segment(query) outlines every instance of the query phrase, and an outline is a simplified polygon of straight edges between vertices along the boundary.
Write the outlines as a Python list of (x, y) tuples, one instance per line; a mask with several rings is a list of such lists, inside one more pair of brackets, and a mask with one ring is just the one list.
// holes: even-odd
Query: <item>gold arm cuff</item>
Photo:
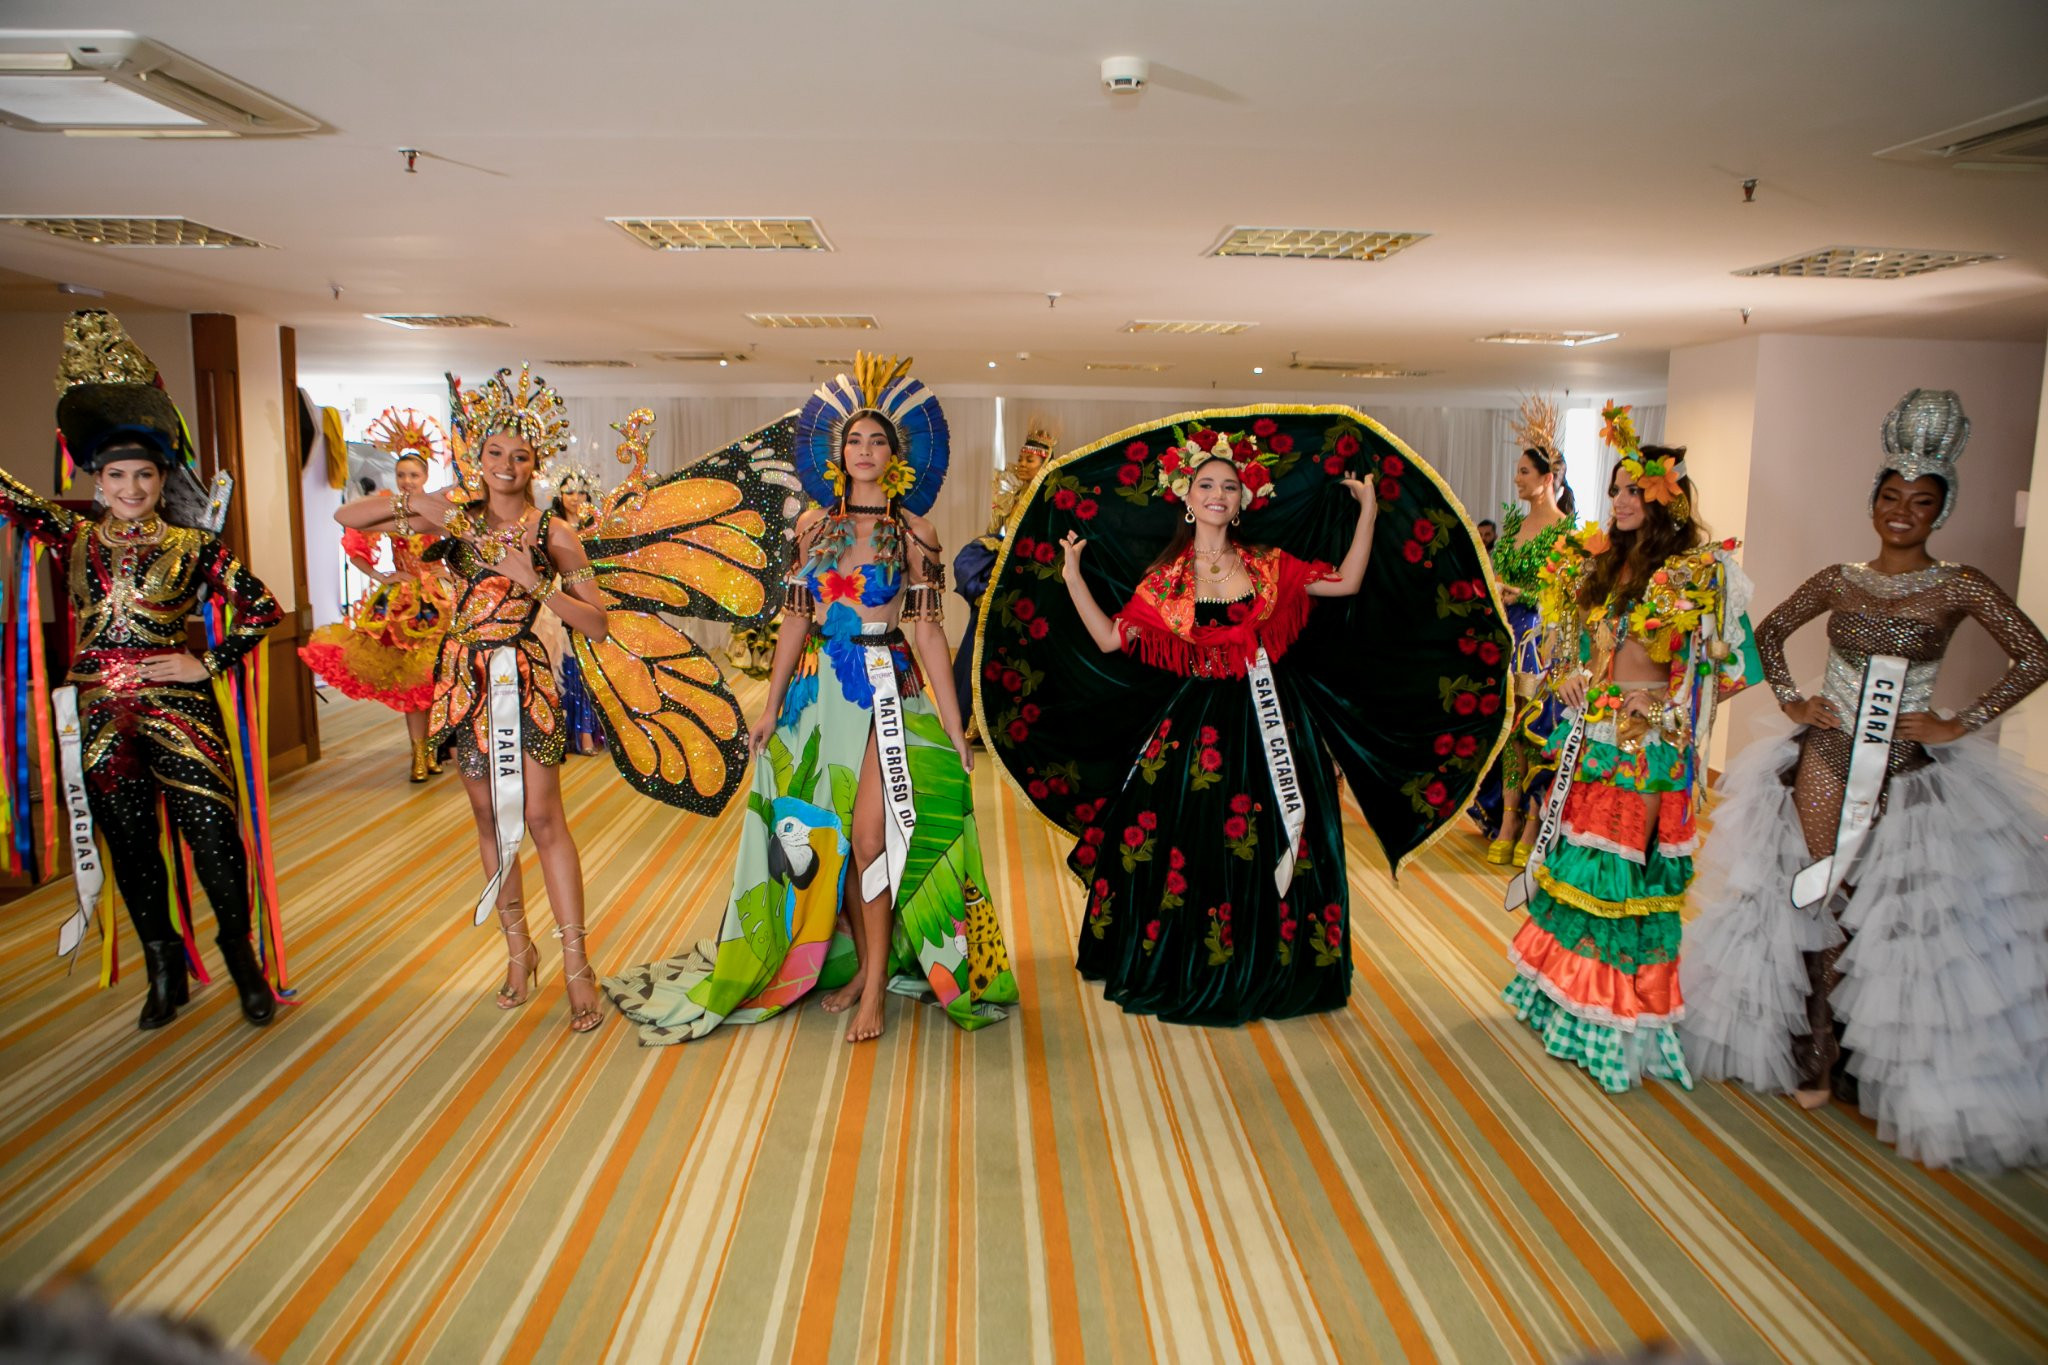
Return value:
[(559, 575), (559, 584), (565, 588), (573, 587), (578, 584), (593, 581), (595, 577), (595, 572), (593, 567), (587, 564), (582, 567)]

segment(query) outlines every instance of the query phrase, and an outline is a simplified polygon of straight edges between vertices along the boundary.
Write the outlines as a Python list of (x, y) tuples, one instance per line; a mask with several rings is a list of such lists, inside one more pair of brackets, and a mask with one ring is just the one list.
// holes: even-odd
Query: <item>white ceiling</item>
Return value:
[[(638, 371), (553, 374), (568, 392), (649, 391), (677, 383), (797, 384), (857, 343), (915, 355), (936, 384), (1351, 392), (1373, 402), (1557, 387), (1625, 390), (1661, 386), (1669, 349), (1757, 330), (2040, 341), (2048, 324), (2048, 174), (1973, 174), (1880, 161), (1874, 153), (2048, 95), (2048, 6), (2033, 0), (1780, 0), (1365, 3), (1361, 0), (1086, 0), (684, 4), (672, 0), (298, 5), (246, 0), (168, 6), (143, 0), (7, 0), (9, 28), (132, 28), (309, 112), (333, 131), (306, 139), (181, 142), (81, 140), (0, 129), (0, 214), (181, 214), (273, 244), (275, 251), (107, 250), (0, 227), (0, 269), (83, 283), (170, 308), (260, 313), (298, 327), (301, 371), (404, 379), (558, 356), (632, 358)], [(601, 220), (628, 213), (813, 215), (838, 249), (832, 254), (654, 253)], [(2010, 259), (1909, 281), (1737, 279), (1729, 271), (1835, 243), (2002, 251)], [(1218, 260), (1201, 253), (1236, 223), (1425, 230), (1433, 237), (1385, 263)], [(1439, 371), (1431, 379), (1347, 384), (1288, 375), (1289, 352)], [(884, 329), (865, 334), (764, 332), (743, 321), (747, 311), (871, 311)], [(407, 333), (361, 317), (375, 311), (483, 312), (515, 324), (504, 333)], [(1619, 329), (1622, 340), (1579, 350), (1475, 345), (1471, 338), (1502, 329)], [(1260, 326), (1236, 338), (1145, 338), (1116, 331), (1136, 317), (1244, 319)], [(1136, 98), (1102, 91), (1098, 60), (1122, 52), (1150, 58), (1155, 85)], [(651, 349), (754, 347), (758, 359), (725, 372), (651, 361)], [(1170, 361), (1159, 376), (1084, 373), (1087, 360)], [(407, 176), (397, 147), (431, 154)]]

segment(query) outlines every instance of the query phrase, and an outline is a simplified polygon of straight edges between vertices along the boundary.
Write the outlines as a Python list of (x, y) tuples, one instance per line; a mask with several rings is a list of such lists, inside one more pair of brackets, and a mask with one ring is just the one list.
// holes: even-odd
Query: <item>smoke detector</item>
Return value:
[(1139, 93), (1146, 87), (1149, 77), (1149, 62), (1141, 57), (1120, 56), (1103, 59), (1099, 72), (1104, 87), (1112, 93)]

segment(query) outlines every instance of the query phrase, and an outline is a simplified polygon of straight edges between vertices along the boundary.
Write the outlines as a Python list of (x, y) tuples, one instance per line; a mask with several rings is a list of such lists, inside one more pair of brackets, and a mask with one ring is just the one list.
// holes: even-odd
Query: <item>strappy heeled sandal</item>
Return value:
[[(585, 932), (581, 925), (557, 926), (553, 935), (562, 942), (565, 994), (574, 983), (580, 980), (589, 982), (598, 999), (590, 1006), (578, 1008), (570, 996), (570, 1031), (581, 1034), (593, 1031), (603, 1023), (602, 996), (597, 990), (596, 980), (584, 949)], [(571, 970), (567, 955), (572, 951), (584, 959), (582, 967)]]
[[(500, 1010), (509, 1010), (523, 1006), (531, 997), (540, 972), (540, 955), (525, 926), (522, 903), (516, 902), (499, 910), (499, 921), (507, 939), (508, 967), (506, 979), (496, 992), (495, 1001)], [(511, 985), (510, 970), (511, 965), (524, 965), (528, 968), (526, 980), (520, 990), (515, 993)], [(526, 943), (524, 951), (515, 953), (511, 951), (511, 941), (515, 936)], [(518, 911), (517, 927), (507, 919), (507, 913)]]

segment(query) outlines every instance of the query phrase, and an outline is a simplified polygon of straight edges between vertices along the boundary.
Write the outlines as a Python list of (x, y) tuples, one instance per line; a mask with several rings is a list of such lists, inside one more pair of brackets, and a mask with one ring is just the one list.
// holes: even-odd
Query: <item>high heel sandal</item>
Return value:
[(430, 759), (426, 741), (422, 740), (413, 744), (409, 781), (416, 784), (427, 782), (430, 772)]
[[(557, 926), (553, 935), (562, 942), (565, 995), (576, 980), (589, 981), (598, 1001), (587, 1007), (577, 1008), (571, 996), (569, 1028), (574, 1033), (588, 1033), (599, 1027), (603, 1021), (601, 993), (597, 992), (596, 980), (584, 949), (585, 932), (581, 925)], [(585, 960), (580, 968), (571, 971), (567, 957), (572, 950)]]
[[(506, 980), (497, 990), (495, 1000), (500, 1010), (510, 1010), (524, 1005), (531, 997), (540, 972), (540, 955), (525, 927), (522, 904), (516, 902), (499, 910), (499, 921), (508, 941), (508, 968)], [(527, 966), (527, 977), (521, 988), (516, 994), (511, 987), (510, 968), (513, 964)], [(526, 942), (524, 952), (513, 953), (510, 948), (510, 941), (515, 935)], [(517, 927), (506, 920), (506, 911), (519, 911), (519, 921)]]

